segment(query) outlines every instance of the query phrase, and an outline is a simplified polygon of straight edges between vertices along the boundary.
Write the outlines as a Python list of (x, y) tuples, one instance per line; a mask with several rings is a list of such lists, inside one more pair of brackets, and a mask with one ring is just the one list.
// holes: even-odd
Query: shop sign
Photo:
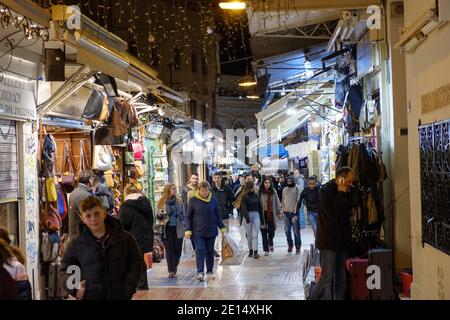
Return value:
[(35, 97), (36, 91), (36, 81), (7, 74), (0, 74), (0, 117), (18, 120), (36, 120), (36, 101)]

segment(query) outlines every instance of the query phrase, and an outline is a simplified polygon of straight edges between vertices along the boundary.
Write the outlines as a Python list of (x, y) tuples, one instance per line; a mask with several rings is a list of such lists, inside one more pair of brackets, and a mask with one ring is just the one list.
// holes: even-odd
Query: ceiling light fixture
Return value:
[(239, 82), (239, 86), (244, 87), (249, 87), (257, 85), (257, 81), (256, 81), (255, 77), (249, 74), (248, 74), (241, 78), (241, 79)]
[(219, 7), (224, 10), (242, 10), (246, 9), (246, 3), (243, 1), (229, 1), (227, 2), (221, 2), (219, 3)]

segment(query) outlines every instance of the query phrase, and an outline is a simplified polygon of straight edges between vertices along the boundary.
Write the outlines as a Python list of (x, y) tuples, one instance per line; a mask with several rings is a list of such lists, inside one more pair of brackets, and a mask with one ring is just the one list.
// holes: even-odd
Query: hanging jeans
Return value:
[(274, 221), (270, 221), (272, 222), (267, 222), (267, 229), (261, 229), (262, 239), (263, 244), (263, 248), (264, 252), (269, 252), (269, 247), (273, 247), (273, 241), (275, 234), (275, 225)]
[(329, 300), (345, 300), (346, 294), (346, 275), (345, 268), (346, 254), (343, 252), (339, 252), (327, 250), (320, 250), (320, 263), (322, 270), (321, 278), (311, 293), (311, 300), (318, 300), (322, 299)]
[(174, 272), (172, 273), (177, 273), (177, 269), (180, 259), (182, 251), (183, 238), (178, 239), (177, 233), (176, 226), (166, 226), (165, 232), (164, 245), (166, 253), (166, 258), (168, 270), (169, 273)]
[(291, 229), (293, 229), (295, 242), (295, 247), (300, 249), (301, 245), (300, 230), (298, 221), (298, 219), (296, 223), (292, 223), (292, 219), (295, 215), (291, 211), (291, 213), (286, 212), (284, 217), (285, 221), (285, 232), (287, 239), (288, 245), (289, 247), (293, 247), (293, 242), (291, 233)]
[(214, 266), (214, 249), (215, 237), (199, 236), (193, 235), (193, 238), (195, 245), (196, 260), (197, 272), (199, 274), (204, 274), (205, 260), (206, 262), (207, 273), (212, 273)]
[(317, 227), (318, 217), (318, 213), (316, 212), (308, 212), (308, 218), (311, 225), (312, 231), (313, 229), (314, 237), (316, 238)]
[(246, 232), (248, 245), (249, 250), (257, 251), (258, 249), (258, 237), (260, 226), (260, 218), (259, 213), (255, 211), (250, 211), (249, 214), (250, 221), (249, 223), (245, 223)]

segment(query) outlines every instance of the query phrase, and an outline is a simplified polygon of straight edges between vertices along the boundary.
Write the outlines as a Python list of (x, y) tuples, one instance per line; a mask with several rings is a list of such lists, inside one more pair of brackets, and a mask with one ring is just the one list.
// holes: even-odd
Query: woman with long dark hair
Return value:
[(255, 193), (255, 185), (253, 181), (249, 181), (245, 184), (244, 188), (235, 204), (236, 208), (240, 209), (241, 218), (245, 219), (245, 227), (246, 231), (249, 250), (249, 256), (257, 259), (259, 258), (258, 251), (258, 236), (261, 222), (263, 220), (259, 196)]
[(269, 251), (272, 252), (274, 251), (273, 239), (274, 239), (276, 227), (276, 222), (277, 216), (280, 218), (282, 214), (281, 211), (281, 205), (277, 193), (274, 188), (271, 177), (267, 177), (263, 180), (259, 194), (262, 213), (261, 227), (261, 231), (263, 244), (264, 255), (267, 256), (269, 255)]
[(171, 183), (166, 185), (162, 196), (157, 203), (158, 218), (164, 216), (165, 222), (163, 242), (166, 252), (166, 256), (169, 278), (173, 278), (176, 277), (177, 271), (181, 256), (184, 233), (184, 221), (183, 204), (181, 199), (177, 197), (177, 190), (176, 185)]

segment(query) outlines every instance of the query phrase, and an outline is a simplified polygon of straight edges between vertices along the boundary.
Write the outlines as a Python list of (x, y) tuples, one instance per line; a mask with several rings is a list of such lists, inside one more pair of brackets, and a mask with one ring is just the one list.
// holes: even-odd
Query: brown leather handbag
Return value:
[[(69, 144), (69, 142), (65, 141), (64, 144), (63, 159), (61, 171), (61, 184), (67, 194), (73, 191), (75, 187), (75, 174), (73, 158), (71, 148)], [(68, 167), (65, 166), (68, 164)]]

